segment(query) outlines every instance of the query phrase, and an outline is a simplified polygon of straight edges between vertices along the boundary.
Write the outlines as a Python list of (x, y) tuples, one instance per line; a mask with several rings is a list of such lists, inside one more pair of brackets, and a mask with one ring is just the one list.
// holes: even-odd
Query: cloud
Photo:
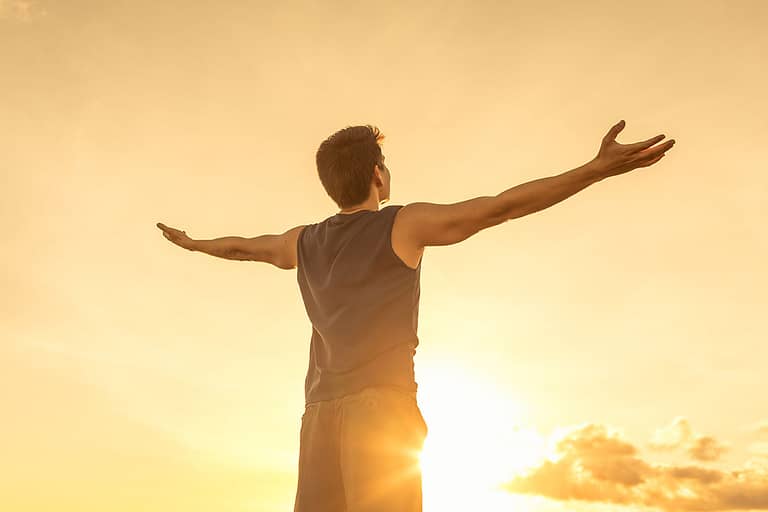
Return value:
[[(576, 500), (658, 508), (669, 512), (739, 510), (768, 510), (768, 467), (755, 464), (734, 471), (724, 471), (691, 465), (673, 466), (652, 464), (640, 458), (637, 448), (600, 424), (586, 424), (567, 431), (556, 444), (557, 460), (547, 460), (529, 472), (506, 483), (503, 487), (511, 492), (540, 495), (562, 501)], [(695, 441), (689, 446), (700, 446), (707, 456), (712, 456), (707, 450), (714, 450), (710, 441)], [(685, 432), (684, 422), (680, 421), (677, 426), (679, 432)]]
[(693, 458), (700, 461), (714, 461), (719, 459), (728, 448), (719, 442), (714, 438), (710, 436), (699, 436), (690, 442), (687, 449), (687, 453)]
[(648, 445), (652, 448), (660, 451), (667, 450), (673, 450), (679, 448), (689, 441), (693, 434), (690, 424), (685, 417), (677, 416), (669, 426), (657, 430)]
[(712, 436), (701, 435), (694, 432), (688, 420), (681, 416), (674, 418), (671, 424), (655, 431), (648, 445), (652, 449), (658, 451), (670, 451), (679, 449), (683, 450), (692, 458), (699, 461), (717, 461), (730, 448), (725, 444), (720, 442)]
[(768, 420), (764, 420), (759, 422), (754, 426), (754, 432), (756, 435), (761, 436), (768, 437)]

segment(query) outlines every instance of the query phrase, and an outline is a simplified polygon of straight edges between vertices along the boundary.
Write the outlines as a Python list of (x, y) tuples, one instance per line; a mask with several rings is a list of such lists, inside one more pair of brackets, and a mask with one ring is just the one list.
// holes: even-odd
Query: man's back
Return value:
[(344, 396), (371, 386), (389, 386), (408, 391), (416, 391), (413, 357), (419, 342), (417, 334), (418, 320), (420, 261), (414, 269), (407, 265), (392, 248), (392, 227), (400, 205), (391, 205), (377, 211), (363, 210), (349, 214), (338, 214), (304, 228), (297, 239), (297, 279), (307, 313), (312, 323), (309, 365), (305, 383), (306, 403)]

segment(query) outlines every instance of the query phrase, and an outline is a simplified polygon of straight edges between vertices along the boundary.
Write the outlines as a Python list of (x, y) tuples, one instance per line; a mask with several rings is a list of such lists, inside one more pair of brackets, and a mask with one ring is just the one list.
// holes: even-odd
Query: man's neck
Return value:
[(364, 204), (358, 207), (353, 208), (349, 209), (343, 209), (338, 212), (340, 214), (349, 214), (364, 210), (375, 211), (379, 210), (379, 203), (373, 203), (371, 204)]

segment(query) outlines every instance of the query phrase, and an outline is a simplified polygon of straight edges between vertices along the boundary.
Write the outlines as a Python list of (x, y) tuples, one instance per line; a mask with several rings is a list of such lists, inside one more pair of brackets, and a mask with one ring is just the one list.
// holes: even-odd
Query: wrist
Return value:
[(612, 175), (610, 168), (605, 161), (601, 160), (596, 156), (582, 167), (583, 173), (587, 179), (594, 183)]

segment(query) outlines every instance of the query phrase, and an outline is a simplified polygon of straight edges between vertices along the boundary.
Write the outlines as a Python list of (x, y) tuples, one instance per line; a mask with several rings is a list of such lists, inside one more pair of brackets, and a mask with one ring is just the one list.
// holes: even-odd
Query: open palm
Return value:
[(618, 134), (625, 127), (625, 122), (622, 120), (610, 129), (603, 139), (596, 160), (602, 163), (604, 168), (609, 170), (608, 176), (618, 175), (640, 167), (646, 167), (658, 162), (675, 143), (674, 138), (657, 146), (655, 144), (663, 139), (665, 135), (661, 134), (644, 141), (630, 144), (619, 144), (615, 139)]

